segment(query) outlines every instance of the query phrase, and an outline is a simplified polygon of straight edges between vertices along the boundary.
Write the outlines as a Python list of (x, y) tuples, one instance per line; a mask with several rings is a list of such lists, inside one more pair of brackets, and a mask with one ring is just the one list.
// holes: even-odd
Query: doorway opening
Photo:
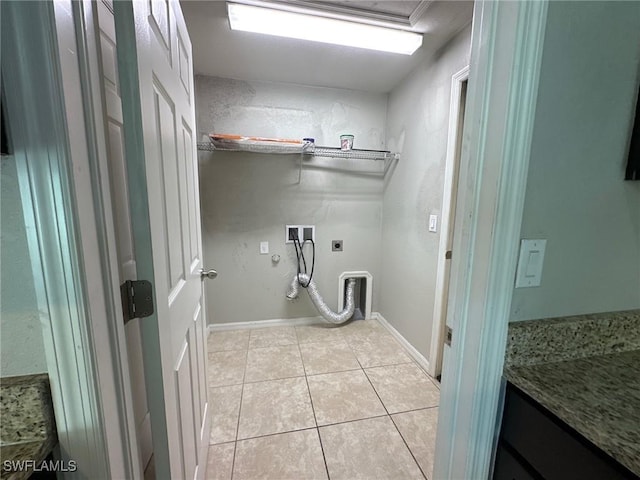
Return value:
[(430, 363), (430, 375), (440, 381), (441, 376), (444, 347), (450, 340), (450, 336), (446, 326), (447, 306), (453, 299), (449, 297), (449, 284), (451, 276), (451, 260), (453, 256), (453, 244), (458, 188), (460, 160), (462, 152), (463, 130), (469, 72), (469, 67), (467, 66), (452, 76), (451, 87), (451, 97), (447, 151), (444, 182), (444, 191), (441, 235), (439, 245), (436, 284), (436, 295), (433, 314), (433, 324)]

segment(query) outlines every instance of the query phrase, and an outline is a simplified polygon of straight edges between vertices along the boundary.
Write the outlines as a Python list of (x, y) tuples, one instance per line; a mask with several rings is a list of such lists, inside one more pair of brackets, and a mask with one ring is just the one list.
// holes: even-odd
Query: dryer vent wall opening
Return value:
[[(354, 295), (354, 303), (355, 307), (352, 319), (355, 320), (360, 320), (365, 319), (366, 306), (367, 278), (355, 278)], [(348, 280), (345, 285), (343, 300), (344, 304), (348, 304)]]
[(354, 320), (363, 319), (371, 319), (372, 313), (373, 276), (368, 271), (353, 271), (349, 272), (344, 272), (339, 276), (338, 287), (338, 310), (341, 311), (347, 302), (346, 293), (348, 289), (348, 279), (355, 279), (354, 298), (355, 309), (353, 317)]

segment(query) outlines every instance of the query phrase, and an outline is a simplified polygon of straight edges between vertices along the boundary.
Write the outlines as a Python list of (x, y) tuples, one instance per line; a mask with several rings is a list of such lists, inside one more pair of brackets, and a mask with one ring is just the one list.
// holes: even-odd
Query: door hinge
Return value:
[(147, 317), (153, 314), (154, 310), (152, 290), (152, 286), (151, 282), (144, 280), (134, 280), (136, 281), (127, 280), (121, 286), (121, 292), (124, 321), (126, 324), (130, 319)]
[(446, 325), (445, 328), (445, 341), (444, 341), (446, 345), (451, 346), (452, 336), (452, 329), (450, 326)]

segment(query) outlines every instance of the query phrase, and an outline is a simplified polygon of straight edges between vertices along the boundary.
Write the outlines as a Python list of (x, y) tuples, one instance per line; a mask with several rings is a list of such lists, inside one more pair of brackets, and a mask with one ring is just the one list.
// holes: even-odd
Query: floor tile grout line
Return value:
[[(307, 427), (299, 428), (277, 432), (270, 433), (259, 435), (243, 438), (239, 438), (234, 442), (223, 442), (226, 443), (235, 443), (280, 435), (297, 432), (316, 429), (319, 430), (320, 428), (329, 427), (340, 425), (381, 418), (390, 417), (387, 413), (375, 416), (349, 420), (340, 422), (332, 423), (324, 425), (318, 425), (314, 427)], [(223, 445), (223, 443), (218, 444), (213, 444), (213, 446)]]
[(406, 362), (404, 362), (388, 363), (363, 367), (363, 369), (384, 368), (384, 367), (397, 366), (402, 365), (413, 364), (417, 366), (413, 360)]
[(233, 480), (235, 467), (236, 460), (237, 448), (238, 442), (236, 441), (235, 440), (234, 445), (233, 458), (231, 468), (231, 473), (230, 480)]
[(244, 392), (244, 384), (245, 386), (244, 380), (246, 373), (248, 357), (248, 349), (245, 356), (245, 366), (243, 374), (243, 381), (241, 389), (240, 402), (238, 409), (238, 416), (236, 428), (236, 433), (235, 437), (233, 459), (232, 463), (231, 476), (231, 480), (233, 480), (235, 465), (237, 449), (239, 432), (240, 422), (242, 411), (242, 404)]
[(359, 366), (360, 364), (360, 368), (364, 371), (364, 369), (362, 366), (362, 364), (355, 350), (351, 345), (348, 340), (346, 340), (347, 344), (351, 350), (358, 363)]
[[(304, 356), (302, 355), (302, 351), (300, 347), (300, 343), (298, 342), (297, 346), (301, 361), (305, 378), (305, 382), (307, 383), (307, 388), (309, 388), (308, 386), (308, 382), (306, 382), (307, 373), (306, 364), (305, 366)], [(315, 411), (314, 413), (314, 419), (315, 417)], [(297, 329), (296, 331), (296, 336), (297, 334)], [(317, 423), (316, 421), (316, 425), (317, 427)], [(309, 394), (310, 396), (310, 391)]]
[(296, 343), (283, 343), (285, 344), (278, 343), (266, 345), (250, 347), (249, 348), (248, 350), (255, 350), (271, 348), (284, 347), (288, 347), (292, 346), (297, 345), (297, 341)]
[(395, 422), (394, 421), (392, 416), (390, 414), (390, 419), (394, 427), (400, 436), (400, 437), (407, 448), (407, 449), (414, 460), (415, 463), (418, 468), (425, 479), (425, 480), (429, 480), (429, 478), (423, 470), (421, 466), (407, 442), (402, 433)]
[(300, 431), (333, 426), (378, 418), (387, 417), (393, 418), (394, 415), (399, 415), (433, 409), (439, 407), (435, 406), (433, 407), (427, 407), (411, 410), (392, 413), (388, 413), (343, 421), (324, 424), (321, 425), (316, 422), (316, 427), (306, 427), (265, 434), (242, 438), (236, 436), (236, 440), (209, 444), (209, 446), (216, 446), (248, 440), (295, 432)]
[(331, 477), (329, 473), (328, 466), (325, 453), (324, 451), (324, 447), (320, 433), (319, 427), (316, 427), (316, 431), (320, 445), (324, 464), (327, 477), (328, 480), (330, 480)]
[[(307, 375), (305, 373), (305, 382), (307, 386), (307, 391), (308, 393), (315, 424), (316, 431), (320, 445), (321, 449), (322, 456), (328, 480), (330, 478), (325, 454), (321, 436), (320, 435), (317, 418), (313, 401), (313, 398), (311, 394), (311, 390), (309, 386), (308, 379)], [(302, 354), (300, 349), (300, 345), (298, 343), (298, 349), (300, 353), (302, 359)], [(303, 369), (305, 369), (304, 364), (303, 360)]]
[[(307, 385), (307, 391), (309, 398), (310, 403), (314, 419), (315, 426), (317, 429), (318, 425), (314, 404), (313, 406), (313, 400), (310, 389), (306, 373), (304, 376), (306, 387)], [(298, 350), (300, 354), (301, 358), (303, 358), (302, 357), (299, 346), (298, 344)], [(304, 369), (304, 362), (303, 364), (303, 371)]]
[[(318, 429), (317, 425), (310, 427), (305, 427), (288, 430), (283, 431), (279, 432), (268, 433), (244, 438), (238, 438), (236, 443), (253, 440), (276, 436), (281, 435), (292, 433), (305, 431), (310, 430)], [(226, 443), (231, 443), (230, 441)]]
[(391, 363), (387, 363), (377, 364), (365, 366), (362, 368), (368, 369), (382, 367), (411, 364), (418, 365), (411, 359), (408, 361), (395, 361)]
[(438, 406), (440, 405), (435, 405), (433, 406), (423, 407), (408, 409), (410, 410), (403, 410), (391, 413), (390, 414), (391, 416), (396, 415), (410, 413), (425, 410), (429, 410), (440, 407)]
[(249, 348), (229, 348), (231, 349), (219, 350), (214, 350), (206, 352), (209, 354), (222, 353), (235, 352), (233, 351), (239, 352), (243, 352), (249, 350)]
[(365, 369), (363, 369), (365, 376), (370, 385), (377, 397), (379, 401), (389, 416), (390, 416), (389, 410), (380, 396), (377, 390), (371, 381)]
[(386, 413), (384, 414), (369, 416), (365, 417), (356, 419), (352, 419), (339, 422), (330, 423), (328, 424), (318, 425), (318, 428), (330, 427), (333, 426), (351, 423), (368, 420), (386, 417), (390, 417), (390, 415)]
[(334, 339), (322, 339), (305, 341), (301, 341), (297, 342), (301, 345), (316, 344), (345, 344), (347, 343), (346, 339), (342, 336), (339, 337)]
[(242, 405), (244, 394), (244, 386), (243, 384), (241, 391), (239, 408), (238, 409), (238, 418), (236, 424), (236, 430), (235, 441), (237, 442), (239, 439), (239, 430), (242, 412)]
[(388, 367), (392, 366), (396, 366), (412, 364), (418, 369), (419, 369), (422, 374), (430, 380), (430, 376), (414, 361), (412, 360), (408, 362), (397, 363), (386, 365), (382, 365), (367, 367), (365, 368), (370, 370)]
[(253, 380), (244, 382), (244, 385), (261, 383), (266, 382), (281, 380), (291, 379), (296, 378), (300, 378), (305, 376), (304, 372), (303, 374), (299, 375), (287, 376), (284, 377), (270, 378), (259, 380)]
[(336, 373), (342, 373), (354, 371), (363, 370), (360, 366), (356, 368), (350, 368), (345, 370), (341, 370), (331, 371), (319, 373), (310, 373), (312, 374), (307, 373), (306, 376), (310, 377), (314, 377), (324, 375), (330, 375)]
[(230, 384), (214, 385), (208, 384), (207, 387), (209, 389), (214, 389), (230, 387), (234, 386), (243, 385), (243, 383), (234, 383)]

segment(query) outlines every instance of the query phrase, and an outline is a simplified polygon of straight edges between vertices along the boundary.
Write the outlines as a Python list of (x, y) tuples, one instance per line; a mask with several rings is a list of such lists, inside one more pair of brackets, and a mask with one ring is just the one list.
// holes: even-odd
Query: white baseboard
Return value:
[(303, 317), (280, 319), (270, 319), (253, 321), (229, 323), (209, 324), (207, 328), (208, 332), (234, 330), (238, 329), (251, 329), (281, 326), (300, 326), (317, 324), (322, 323), (326, 323), (320, 315), (315, 317)]
[(406, 349), (409, 354), (425, 372), (429, 373), (429, 361), (412, 345), (378, 312), (372, 312), (372, 319), (376, 320), (389, 331), (394, 338)]

